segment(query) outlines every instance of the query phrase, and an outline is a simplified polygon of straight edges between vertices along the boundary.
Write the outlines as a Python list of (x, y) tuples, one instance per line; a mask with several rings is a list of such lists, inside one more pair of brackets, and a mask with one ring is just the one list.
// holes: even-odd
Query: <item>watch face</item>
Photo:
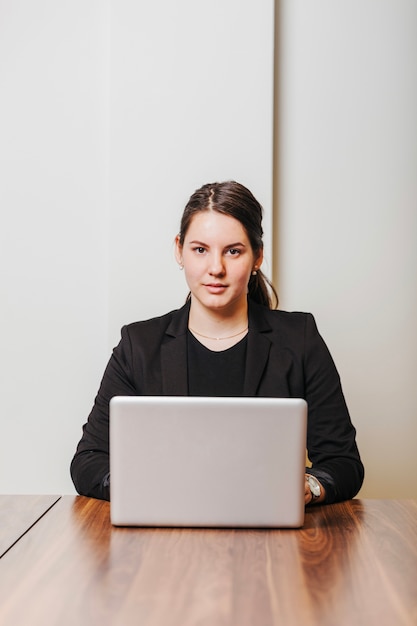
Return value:
[(310, 476), (308, 476), (307, 481), (308, 479), (309, 486), (312, 493), (315, 497), (319, 497), (321, 492), (320, 486), (318, 482), (314, 477)]

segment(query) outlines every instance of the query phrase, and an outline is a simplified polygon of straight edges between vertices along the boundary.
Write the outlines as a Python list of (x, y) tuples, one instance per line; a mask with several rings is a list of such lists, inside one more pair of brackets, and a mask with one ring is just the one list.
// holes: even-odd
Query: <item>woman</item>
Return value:
[(274, 311), (278, 303), (275, 291), (260, 269), (263, 258), (262, 208), (248, 189), (235, 182), (207, 184), (192, 195), (183, 213), (180, 231), (175, 241), (176, 261), (184, 271), (190, 294), (184, 307), (160, 317), (128, 325), (122, 329), (122, 337), (107, 366), (100, 388), (71, 465), (71, 473), (76, 489), (81, 494), (110, 500), (109, 449), (109, 400), (116, 395), (173, 395), (294, 397), (304, 398), (308, 404), (307, 450), (313, 467), (306, 469), (305, 503), (333, 502), (354, 497), (362, 485), (364, 471), (356, 444), (355, 433), (343, 395), (338, 374), (327, 347), (318, 332), (312, 314)]

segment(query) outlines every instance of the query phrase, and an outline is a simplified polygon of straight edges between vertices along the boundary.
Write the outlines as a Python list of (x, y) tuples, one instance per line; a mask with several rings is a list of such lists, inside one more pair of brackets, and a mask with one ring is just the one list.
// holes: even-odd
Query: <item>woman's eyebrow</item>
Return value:
[(244, 243), (240, 242), (236, 242), (234, 243), (228, 244), (225, 246), (226, 248), (243, 247), (245, 248), (247, 246)]
[[(238, 241), (239, 242), (235, 242), (227, 244), (222, 247), (225, 249), (230, 248), (241, 247), (246, 248), (246, 244), (242, 242)], [(190, 240), (192, 241), (188, 241), (189, 245), (197, 245), (203, 247), (210, 247), (210, 245), (202, 241), (198, 240)]]
[(190, 246), (191, 245), (198, 245), (202, 247), (209, 247), (208, 244), (204, 243), (203, 241), (197, 240), (192, 240), (188, 242)]

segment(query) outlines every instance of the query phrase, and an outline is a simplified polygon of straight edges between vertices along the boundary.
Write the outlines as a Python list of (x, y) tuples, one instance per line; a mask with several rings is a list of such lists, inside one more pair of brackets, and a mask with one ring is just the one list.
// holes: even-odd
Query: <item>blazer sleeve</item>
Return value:
[(106, 368), (94, 405), (86, 423), (84, 423), (82, 437), (78, 445), (70, 467), (71, 476), (76, 489), (79, 494), (108, 500), (110, 499), (109, 465), (109, 402), (112, 397), (118, 395), (137, 395), (141, 392), (135, 386), (132, 371), (132, 348), (127, 327), (123, 327), (121, 341), (114, 350)]
[(354, 497), (362, 486), (364, 471), (356, 442), (356, 432), (350, 417), (342, 389), (339, 375), (329, 351), (318, 331), (314, 318), (311, 314), (306, 314), (304, 349), (304, 372), (305, 398), (308, 404), (307, 449), (312, 468), (308, 471), (322, 481), (326, 489), (326, 502), (346, 500)]

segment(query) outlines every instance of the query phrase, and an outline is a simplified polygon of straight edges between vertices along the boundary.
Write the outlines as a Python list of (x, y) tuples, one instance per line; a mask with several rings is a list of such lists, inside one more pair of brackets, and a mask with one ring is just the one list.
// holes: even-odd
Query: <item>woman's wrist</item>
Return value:
[(326, 495), (326, 491), (322, 484), (316, 477), (310, 474), (306, 473), (305, 476), (305, 504), (311, 504), (320, 503), (324, 502)]

